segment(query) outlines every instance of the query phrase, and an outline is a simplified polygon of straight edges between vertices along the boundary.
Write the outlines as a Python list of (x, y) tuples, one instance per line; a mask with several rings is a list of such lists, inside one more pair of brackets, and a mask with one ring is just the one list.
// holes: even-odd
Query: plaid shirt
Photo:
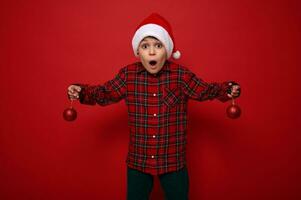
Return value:
[(129, 147), (126, 162), (129, 167), (147, 173), (155, 175), (180, 170), (186, 163), (186, 150), (187, 110), (187, 103), (190, 98), (199, 101), (218, 99), (223, 102), (230, 99), (227, 95), (229, 88), (228, 82), (220, 83), (207, 83), (199, 78), (187, 68), (179, 65), (170, 61), (166, 61), (161, 71), (154, 75), (148, 73), (140, 62), (135, 63), (122, 68), (113, 80), (108, 81), (102, 85), (96, 85), (78, 84), (82, 89), (79, 95), (80, 103), (84, 104), (93, 105), (97, 104), (104, 106), (119, 102), (120, 100), (124, 99), (128, 108), (130, 134), (129, 139)]

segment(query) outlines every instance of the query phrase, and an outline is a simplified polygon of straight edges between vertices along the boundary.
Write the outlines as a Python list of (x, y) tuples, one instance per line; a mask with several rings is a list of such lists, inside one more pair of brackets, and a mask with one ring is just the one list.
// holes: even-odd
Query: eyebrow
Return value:
[[(163, 44), (160, 40), (156, 40), (155, 43), (158, 43)], [(144, 39), (140, 42), (142, 43), (146, 42), (150, 42)]]
[[(161, 41), (154, 37), (150, 37), (156, 40), (157, 41), (161, 42)], [(149, 37), (145, 37), (142, 41), (147, 41), (145, 40)]]

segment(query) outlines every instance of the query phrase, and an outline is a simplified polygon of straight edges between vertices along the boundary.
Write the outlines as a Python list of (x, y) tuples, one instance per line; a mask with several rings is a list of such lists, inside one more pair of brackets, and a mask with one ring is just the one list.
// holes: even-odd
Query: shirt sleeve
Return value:
[(184, 93), (189, 97), (187, 98), (193, 99), (199, 101), (211, 100), (216, 99), (220, 100), (221, 102), (225, 102), (231, 99), (227, 95), (231, 89), (231, 85), (229, 85), (229, 83), (234, 81), (226, 81), (222, 83), (218, 83), (214, 82), (212, 83), (208, 83), (199, 78), (192, 72), (188, 70), (186, 70), (183, 77), (183, 89)]
[(81, 104), (93, 105), (98, 104), (101, 106), (104, 106), (119, 102), (121, 100), (126, 96), (126, 68), (122, 68), (119, 72), (113, 79), (106, 82), (102, 85), (98, 85), (78, 84), (74, 84), (81, 87), (81, 90), (79, 94), (79, 100)]

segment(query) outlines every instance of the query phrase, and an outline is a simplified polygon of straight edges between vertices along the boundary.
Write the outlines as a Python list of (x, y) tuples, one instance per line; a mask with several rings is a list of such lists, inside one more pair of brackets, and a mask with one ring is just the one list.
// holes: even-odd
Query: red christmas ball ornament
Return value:
[(238, 118), (238, 116), (239, 118), (241, 114), (241, 110), (240, 108), (236, 103), (235, 105), (234, 99), (232, 99), (232, 103), (229, 107), (228, 105), (226, 112), (228, 117), (234, 119)]
[(74, 121), (77, 117), (77, 112), (72, 106), (72, 101), (71, 99), (71, 103), (70, 107), (65, 109), (63, 113), (63, 118), (67, 121)]

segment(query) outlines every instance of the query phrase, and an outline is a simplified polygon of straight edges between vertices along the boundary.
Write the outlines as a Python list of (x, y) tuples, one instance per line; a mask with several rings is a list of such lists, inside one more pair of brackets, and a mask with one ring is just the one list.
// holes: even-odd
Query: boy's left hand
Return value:
[(235, 98), (240, 96), (240, 85), (239, 85), (236, 83), (234, 83), (230, 82), (229, 84), (231, 87), (229, 93), (227, 94), (229, 98)]

